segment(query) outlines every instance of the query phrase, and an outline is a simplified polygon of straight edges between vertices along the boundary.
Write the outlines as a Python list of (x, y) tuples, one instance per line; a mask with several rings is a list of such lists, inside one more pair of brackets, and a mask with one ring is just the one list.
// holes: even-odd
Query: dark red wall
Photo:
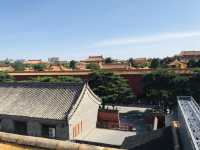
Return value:
[(128, 80), (128, 82), (130, 86), (133, 90), (133, 91), (135, 94), (135, 95), (139, 96), (143, 94), (143, 82), (142, 84), (143, 80), (143, 75), (124, 75), (121, 77), (123, 77)]

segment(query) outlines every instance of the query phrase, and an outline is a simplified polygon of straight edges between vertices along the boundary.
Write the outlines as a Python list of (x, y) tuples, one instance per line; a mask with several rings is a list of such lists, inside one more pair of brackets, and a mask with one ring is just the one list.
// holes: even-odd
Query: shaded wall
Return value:
[(12, 133), (16, 133), (15, 121), (21, 121), (26, 123), (27, 127), (27, 131), (26, 135), (40, 137), (44, 136), (42, 134), (42, 125), (54, 125), (56, 130), (56, 135), (55, 139), (59, 139), (64, 140), (69, 139), (69, 130), (68, 126), (65, 121), (59, 121), (59, 122), (52, 120), (45, 120), (39, 119), (33, 120), (30, 118), (17, 117), (13, 116), (7, 117), (5, 116), (0, 118), (1, 122), (1, 131), (6, 132)]

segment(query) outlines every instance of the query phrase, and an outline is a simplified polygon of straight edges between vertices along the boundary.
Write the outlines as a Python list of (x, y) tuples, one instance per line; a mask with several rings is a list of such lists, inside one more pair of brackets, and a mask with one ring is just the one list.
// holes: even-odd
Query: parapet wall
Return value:
[(35, 137), (18, 135), (9, 133), (0, 132), (0, 142), (5, 143), (12, 143), (17, 145), (28, 146), (35, 148), (42, 148), (52, 150), (117, 150), (117, 149), (102, 147), (95, 146), (91, 145), (81, 144), (75, 143), (68, 141), (62, 141), (50, 139)]

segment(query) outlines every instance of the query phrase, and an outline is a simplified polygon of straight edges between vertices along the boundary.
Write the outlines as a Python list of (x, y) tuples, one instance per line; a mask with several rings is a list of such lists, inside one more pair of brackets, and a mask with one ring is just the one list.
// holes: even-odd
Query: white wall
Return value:
[(83, 136), (87, 134), (89, 132), (94, 128), (96, 127), (97, 116), (99, 105), (99, 104), (96, 99), (90, 92), (88, 89), (87, 89), (84, 94), (82, 99), (74, 114), (73, 115), (69, 120), (69, 139), (71, 140), (75, 139), (74, 135), (73, 134), (73, 128), (79, 124), (80, 129), (81, 123), (82, 121), (82, 130), (78, 136)]

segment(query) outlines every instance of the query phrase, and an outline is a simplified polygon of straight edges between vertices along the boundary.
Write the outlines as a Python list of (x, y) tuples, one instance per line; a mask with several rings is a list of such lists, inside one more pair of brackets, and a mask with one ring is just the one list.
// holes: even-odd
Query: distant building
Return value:
[(82, 62), (78, 62), (76, 65), (76, 69), (81, 70), (89, 70), (87, 68), (87, 64), (89, 63)]
[(2, 83), (0, 86), (0, 126), (0, 130), (4, 132), (8, 132), (25, 135), (50, 138), (63, 140), (66, 139), (72, 140), (76, 137), (80, 135), (85, 135), (91, 130), (96, 127), (97, 115), (99, 106), (101, 101), (91, 90), (87, 84), (69, 84), (65, 83), (61, 84), (55, 83)]
[(113, 58), (112, 63), (119, 64), (127, 64), (127, 61), (125, 60), (118, 59), (114, 59)]
[(145, 64), (147, 62), (147, 58), (137, 58), (133, 59), (134, 63), (138, 65), (141, 64)]
[(59, 61), (59, 57), (50, 57), (52, 58), (48, 58), (48, 63), (58, 63)]
[(76, 66), (77, 69), (82, 70), (88, 70), (87, 67), (87, 65), (92, 63), (96, 64), (100, 66), (102, 63), (103, 65), (104, 59), (102, 55), (100, 56), (90, 56), (86, 59), (85, 60), (81, 60)]
[(90, 63), (94, 63), (99, 64), (103, 63), (104, 59), (102, 55), (100, 56), (89, 56), (88, 59), (82, 60), (79, 62)]
[(24, 72), (34, 72), (35, 71), (33, 67), (31, 66), (27, 67), (25, 67)]
[(0, 71), (7, 72), (12, 72), (16, 70), (10, 65), (6, 64), (0, 64)]
[(24, 62), (24, 64), (31, 65), (41, 64), (45, 64), (47, 62), (43, 62), (41, 59), (38, 59), (34, 60), (28, 60)]
[(59, 64), (69, 64), (69, 61), (65, 60), (59, 60)]
[(110, 64), (101, 64), (100, 67), (101, 69), (110, 70), (118, 70), (122, 69), (122, 70), (130, 68), (128, 64), (127, 63), (125, 64), (126, 63), (122, 64), (117, 63), (117, 64), (112, 63)]
[(183, 61), (187, 62), (192, 59), (196, 61), (200, 60), (200, 51), (181, 51), (181, 53), (179, 55), (180, 59)]
[(171, 68), (183, 69), (186, 69), (187, 67), (187, 63), (183, 62), (180, 61), (176, 59), (177, 60), (175, 60), (167, 65)]
[(71, 71), (71, 69), (67, 68), (61, 64), (49, 64), (45, 70), (46, 71), (54, 71), (58, 72), (61, 71), (59, 72), (64, 71)]

